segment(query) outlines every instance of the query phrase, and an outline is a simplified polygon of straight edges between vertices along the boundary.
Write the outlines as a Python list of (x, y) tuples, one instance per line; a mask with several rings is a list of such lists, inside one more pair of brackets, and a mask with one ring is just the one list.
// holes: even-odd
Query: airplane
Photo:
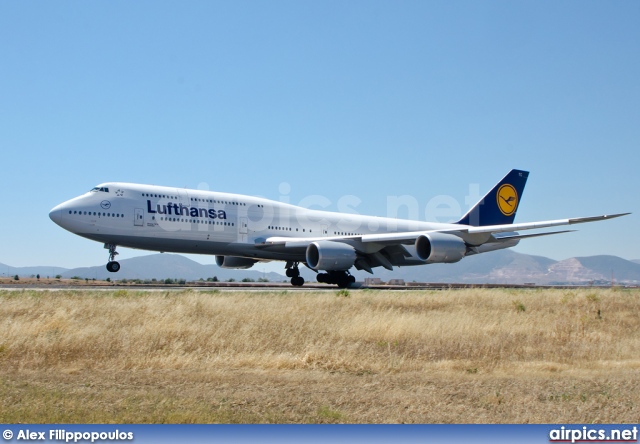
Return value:
[(522, 234), (518, 231), (537, 229), (610, 219), (630, 214), (626, 213), (525, 223), (513, 223), (530, 172), (513, 169), (457, 222), (441, 223), (416, 221), (314, 210), (262, 198), (236, 194), (130, 183), (112, 182), (100, 184), (84, 194), (54, 207), (49, 214), (52, 221), (74, 234), (102, 243), (109, 252), (107, 271), (116, 273), (121, 267), (115, 259), (117, 246), (163, 252), (207, 254), (214, 255), (217, 265), (223, 268), (248, 269), (258, 262), (283, 261), (292, 286), (302, 286), (305, 281), (300, 275), (299, 265), (303, 264), (317, 273), (318, 282), (337, 285), (344, 289), (356, 281), (349, 271), (353, 268), (373, 273), (373, 268), (382, 267), (392, 271), (394, 267), (457, 262), (467, 256), (513, 247), (522, 239), (574, 231), (568, 230)]

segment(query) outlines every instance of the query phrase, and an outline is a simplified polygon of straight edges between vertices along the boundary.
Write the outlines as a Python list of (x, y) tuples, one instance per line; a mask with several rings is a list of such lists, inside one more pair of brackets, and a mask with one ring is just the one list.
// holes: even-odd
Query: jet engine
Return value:
[(230, 256), (215, 256), (215, 260), (217, 265), (222, 268), (229, 269), (248, 269), (252, 267), (258, 261), (253, 259), (240, 257)]
[(318, 241), (310, 243), (306, 250), (306, 262), (309, 267), (315, 270), (324, 270), (328, 271), (337, 270), (347, 270), (353, 266), (356, 260), (356, 250), (351, 246), (344, 243), (329, 241)]
[(416, 239), (415, 244), (416, 253), (421, 260), (427, 263), (454, 263), (459, 261), (466, 255), (466, 244), (462, 239), (454, 235), (439, 233), (429, 233), (420, 236)]

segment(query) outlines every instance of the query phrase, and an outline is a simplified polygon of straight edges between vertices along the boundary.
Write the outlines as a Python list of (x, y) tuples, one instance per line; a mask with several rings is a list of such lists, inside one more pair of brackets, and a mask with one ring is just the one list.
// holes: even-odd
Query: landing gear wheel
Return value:
[(346, 271), (330, 271), (327, 273), (318, 273), (317, 277), (317, 281), (321, 283), (333, 284), (337, 285), (341, 288), (346, 288), (350, 285), (356, 282), (355, 277), (351, 275)]
[(108, 262), (106, 266), (107, 270), (112, 273), (120, 271), (120, 264), (114, 260), (116, 255), (118, 255), (115, 244), (108, 244), (108, 243), (104, 245), (104, 248), (109, 250), (109, 257)]
[(302, 286), (304, 283), (304, 279), (300, 276), (300, 272), (298, 266), (298, 262), (287, 262), (286, 267), (286, 276), (291, 278), (291, 284), (294, 286)]
[(343, 276), (345, 277), (341, 277), (338, 281), (337, 284), (339, 288), (346, 288), (348, 287), (350, 283), (348, 277), (349, 276)]

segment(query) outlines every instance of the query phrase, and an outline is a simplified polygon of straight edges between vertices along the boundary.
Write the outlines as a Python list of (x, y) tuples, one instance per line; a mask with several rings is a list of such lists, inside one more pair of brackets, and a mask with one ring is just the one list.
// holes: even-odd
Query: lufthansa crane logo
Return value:
[(108, 201), (107, 200), (103, 200), (100, 205), (104, 209), (109, 209), (111, 207), (111, 203)]
[(497, 196), (497, 201), (498, 207), (502, 214), (506, 216), (510, 216), (514, 214), (517, 208), (518, 204), (518, 195), (516, 189), (512, 185), (508, 184), (504, 184), (498, 189)]

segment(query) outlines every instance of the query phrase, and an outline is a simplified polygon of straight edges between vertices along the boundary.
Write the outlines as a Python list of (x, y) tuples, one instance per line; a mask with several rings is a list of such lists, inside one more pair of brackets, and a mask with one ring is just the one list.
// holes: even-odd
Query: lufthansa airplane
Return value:
[(356, 281), (349, 271), (352, 267), (372, 273), (374, 268), (381, 267), (391, 270), (395, 267), (442, 263), (455, 263), (467, 256), (516, 246), (520, 239), (567, 232), (571, 230), (524, 234), (519, 231), (567, 225), (616, 218), (630, 213), (513, 224), (529, 172), (512, 169), (503, 179), (456, 223), (433, 223), (313, 210), (262, 198), (226, 193), (116, 182), (98, 185), (87, 193), (56, 206), (48, 213), (54, 222), (72, 233), (102, 243), (109, 252), (108, 271), (117, 272), (121, 267), (115, 260), (117, 246), (165, 252), (208, 254), (216, 255), (216, 263), (223, 268), (246, 269), (261, 261), (284, 261), (287, 275), (295, 287), (305, 284), (298, 267), (300, 263), (317, 272), (317, 281), (345, 287)]

